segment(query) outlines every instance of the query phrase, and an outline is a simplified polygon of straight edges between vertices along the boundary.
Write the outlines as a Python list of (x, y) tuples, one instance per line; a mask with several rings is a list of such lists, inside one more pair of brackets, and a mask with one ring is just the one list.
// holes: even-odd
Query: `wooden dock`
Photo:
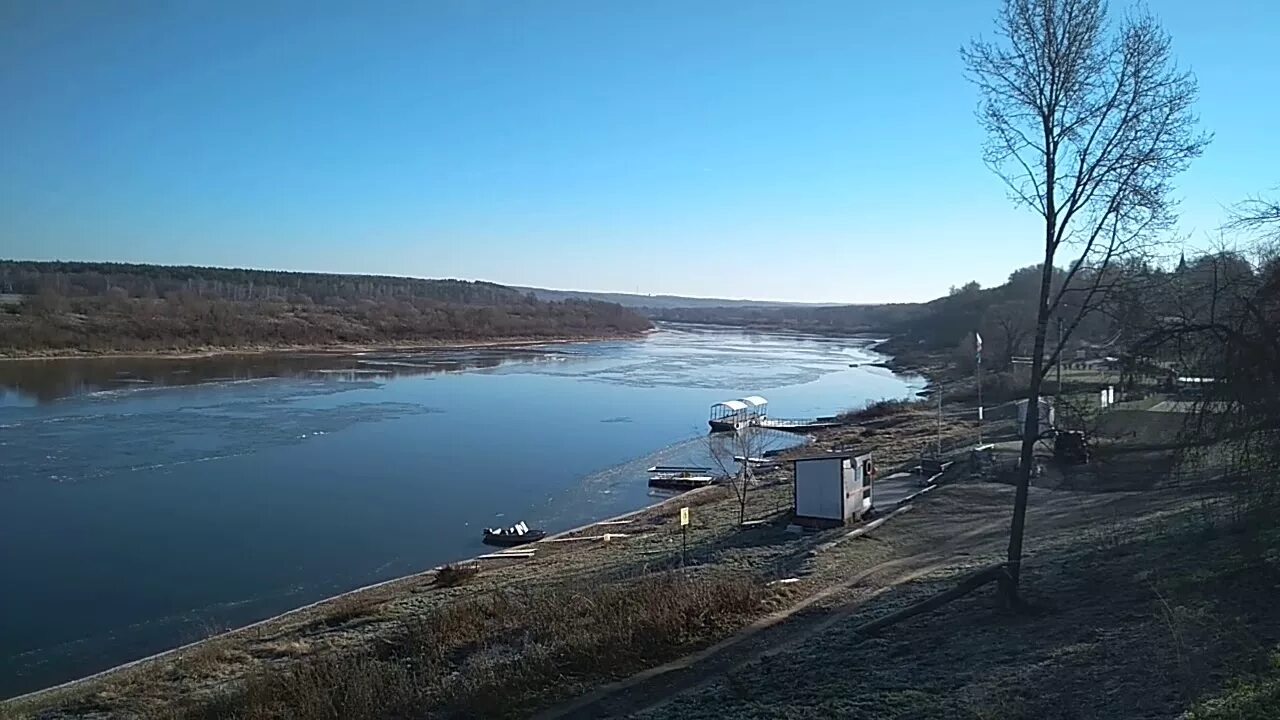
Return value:
[(843, 424), (834, 417), (823, 417), (811, 419), (796, 419), (761, 417), (753, 420), (750, 424), (758, 428), (777, 430), (785, 432), (807, 432), (838, 427)]

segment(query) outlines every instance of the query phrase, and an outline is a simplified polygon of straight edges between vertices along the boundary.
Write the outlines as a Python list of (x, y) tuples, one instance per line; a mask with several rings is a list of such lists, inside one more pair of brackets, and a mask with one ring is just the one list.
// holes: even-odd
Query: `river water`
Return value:
[(769, 398), (771, 415), (789, 417), (828, 415), (870, 400), (911, 395), (923, 384), (876, 367), (869, 341), (667, 325), (644, 339), (531, 347), (398, 353), (225, 356), (197, 359), (132, 358), (0, 362), (0, 698), (48, 686), (363, 585), (478, 554), (482, 527), (525, 520), (532, 526), (560, 530), (652, 503), (644, 469), (653, 464), (705, 464), (705, 421), (710, 403), (756, 393)]

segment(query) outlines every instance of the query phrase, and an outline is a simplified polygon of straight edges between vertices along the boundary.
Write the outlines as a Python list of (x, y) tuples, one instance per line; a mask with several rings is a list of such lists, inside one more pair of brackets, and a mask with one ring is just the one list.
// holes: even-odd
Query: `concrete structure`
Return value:
[(793, 507), (795, 524), (810, 527), (834, 527), (859, 519), (872, 508), (872, 481), (874, 473), (870, 452), (851, 451), (806, 454), (794, 459)]

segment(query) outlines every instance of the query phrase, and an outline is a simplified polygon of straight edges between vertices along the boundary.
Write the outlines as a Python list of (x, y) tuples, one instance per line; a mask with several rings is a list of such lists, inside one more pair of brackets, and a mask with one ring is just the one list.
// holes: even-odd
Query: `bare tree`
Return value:
[(983, 319), (984, 335), (996, 352), (994, 370), (1002, 370), (1011, 366), (1013, 357), (1021, 355), (1027, 338), (1031, 333), (1034, 326), (1034, 319), (1030, 315), (1031, 308), (1020, 302), (1012, 301), (999, 304), (990, 308)]
[(1237, 470), (1271, 477), (1280, 465), (1280, 247), (1280, 205), (1254, 200), (1237, 207), (1226, 229), (1244, 231), (1252, 241), (1242, 249), (1223, 245), (1185, 265), (1178, 274), (1176, 286), (1171, 288), (1162, 318), (1135, 347), (1143, 357), (1170, 362), (1184, 375), (1202, 377), (1182, 440), (1189, 453), (1208, 446), (1230, 458)]
[[(1004, 181), (1014, 202), (1035, 212), (1043, 222), (1043, 253), (1028, 398), (1033, 408), (1039, 401), (1042, 382), (1072, 332), (1110, 289), (1116, 274), (1107, 272), (1113, 261), (1143, 252), (1174, 220), (1174, 203), (1168, 198), (1171, 179), (1200, 154), (1210, 137), (1197, 131), (1193, 105), (1198, 93), (1195, 77), (1175, 65), (1169, 37), (1149, 14), (1137, 13), (1113, 25), (1108, 19), (1104, 0), (1006, 0), (996, 19), (997, 40), (975, 40), (961, 52), (970, 78), (981, 92), (980, 121), (988, 135), (984, 161)], [(1004, 592), (1009, 604), (1017, 604), (1028, 488), (1035, 441), (1040, 434), (1038, 413), (1029, 412), (1024, 430)], [(1055, 315), (1063, 325), (1062, 338), (1046, 357), (1048, 327)], [(1066, 260), (1064, 282), (1053, 283), (1056, 264)]]
[(763, 430), (754, 426), (742, 426), (732, 433), (714, 433), (708, 436), (707, 443), (709, 454), (716, 468), (726, 479), (733, 490), (739, 505), (739, 525), (746, 521), (745, 515), (749, 492), (755, 483), (754, 473), (750, 459), (759, 457), (764, 445)]
[(1280, 254), (1280, 200), (1255, 197), (1237, 205), (1232, 211), (1230, 220), (1227, 226), (1229, 230), (1241, 231), (1255, 239), (1258, 245), (1257, 251), (1261, 256), (1273, 258)]

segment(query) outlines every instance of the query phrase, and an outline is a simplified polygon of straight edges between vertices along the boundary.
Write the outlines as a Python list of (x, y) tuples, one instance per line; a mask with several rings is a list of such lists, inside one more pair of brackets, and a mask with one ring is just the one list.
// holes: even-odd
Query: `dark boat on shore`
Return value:
[(485, 528), (483, 542), (490, 545), (505, 547), (517, 546), (538, 541), (546, 537), (546, 531), (535, 529), (530, 529), (525, 523), (521, 522), (509, 528)]

